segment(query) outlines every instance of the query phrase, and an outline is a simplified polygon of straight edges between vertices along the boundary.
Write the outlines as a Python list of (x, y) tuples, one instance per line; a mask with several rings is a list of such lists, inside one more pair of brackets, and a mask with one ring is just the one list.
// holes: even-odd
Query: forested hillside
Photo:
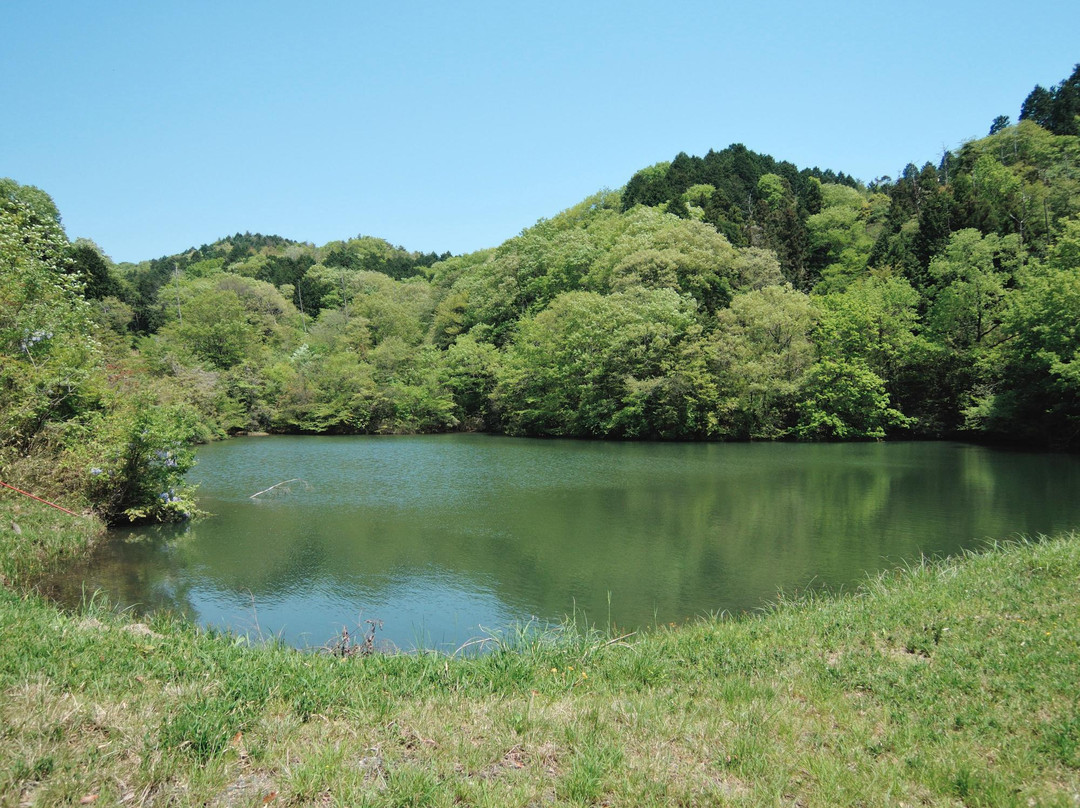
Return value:
[(621, 190), (601, 192), (492, 249), (459, 256), (414, 253), (369, 236), (317, 246), (248, 233), (152, 262), (114, 265), (91, 241), (69, 243), (48, 194), (6, 179), (0, 185), (0, 459), (5, 478), (90, 503), (108, 518), (171, 518), (191, 509), (180, 482), (193, 442), (242, 431), (381, 433), (483, 429), (521, 435), (635, 439), (863, 439), (962, 435), (1076, 449), (1080, 442), (1080, 138), (1075, 134), (1076, 73), (1056, 88), (1032, 91), (1015, 126), (999, 116), (990, 135), (925, 164), (864, 184), (833, 170), (803, 169), (736, 145), (700, 158), (684, 154), (636, 173)]

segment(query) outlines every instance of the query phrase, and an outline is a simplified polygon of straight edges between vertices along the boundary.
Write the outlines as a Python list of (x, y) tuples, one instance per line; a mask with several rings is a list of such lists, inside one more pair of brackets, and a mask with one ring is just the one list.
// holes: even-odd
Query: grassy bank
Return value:
[(106, 530), (104, 524), (92, 516), (74, 517), (7, 490), (0, 488), (0, 584), (20, 591), (48, 566), (83, 557)]
[(1080, 534), (995, 549), (957, 561), (921, 565), (871, 581), (857, 594), (815, 602), (781, 603), (769, 614), (742, 620), (710, 620), (617, 643), (569, 634), (515, 646), (511, 642), (478, 659), (451, 659), (437, 655), (334, 658), (274, 647), (254, 648), (164, 617), (138, 624), (99, 608), (71, 616), (14, 588), (41, 559), (85, 546), (89, 530), (58, 532), (49, 516), (39, 524), (22, 509), (19, 537), (11, 529), (11, 502), (0, 502), (0, 543), (7, 586), (0, 590), (0, 805), (75, 805), (96, 795), (96, 805), (590, 805), (844, 805), (1077, 805), (1080, 788)]

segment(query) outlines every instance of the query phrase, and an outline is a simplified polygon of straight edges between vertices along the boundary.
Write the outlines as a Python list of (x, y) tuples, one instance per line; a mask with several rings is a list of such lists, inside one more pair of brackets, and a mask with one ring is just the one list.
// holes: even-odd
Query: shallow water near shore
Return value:
[(929, 555), (953, 554), (991, 539), (1080, 527), (1080, 459), (1072, 456), (1005, 451), (956, 443), (768, 444), (685, 444), (546, 441), (475, 435), (397, 437), (272, 437), (239, 439), (203, 447), (190, 479), (200, 484), (199, 501), (213, 516), (191, 524), (115, 531), (90, 561), (54, 574), (42, 587), (63, 603), (75, 606), (99, 588), (121, 607), (176, 610), (201, 623), (304, 647), (322, 646), (346, 628), (354, 635), (381, 620), (376, 640), (401, 648), (428, 647), (452, 650), (468, 640), (516, 624), (549, 625), (569, 616), (621, 631), (679, 622), (707, 613), (753, 611), (784, 592), (814, 587), (849, 588), (877, 570)]

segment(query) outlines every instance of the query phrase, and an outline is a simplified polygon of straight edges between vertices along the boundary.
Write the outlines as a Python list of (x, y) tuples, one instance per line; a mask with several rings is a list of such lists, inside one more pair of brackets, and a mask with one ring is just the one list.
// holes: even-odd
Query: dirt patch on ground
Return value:
[(241, 774), (209, 803), (210, 808), (231, 808), (243, 806), (275, 805), (278, 795), (274, 780), (270, 773), (257, 771)]
[(122, 630), (127, 632), (136, 636), (157, 639), (161, 639), (162, 635), (155, 632), (146, 625), (142, 623), (134, 623), (124, 625)]

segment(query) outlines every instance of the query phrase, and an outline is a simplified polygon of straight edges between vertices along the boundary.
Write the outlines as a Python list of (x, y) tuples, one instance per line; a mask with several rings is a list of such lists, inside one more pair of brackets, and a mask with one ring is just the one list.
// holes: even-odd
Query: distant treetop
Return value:
[(736, 246), (748, 245), (747, 227), (760, 193), (760, 184), (763, 177), (771, 175), (785, 182), (797, 206), (815, 208), (819, 203), (820, 183), (859, 187), (858, 181), (842, 172), (812, 168), (799, 169), (795, 164), (755, 152), (740, 144), (733, 144), (720, 151), (710, 150), (703, 158), (680, 153), (670, 162), (662, 162), (636, 172), (627, 184), (622, 197), (622, 210), (628, 210), (638, 204), (653, 206), (665, 205), (668, 212), (686, 218), (690, 216), (688, 204), (702, 210), (700, 218), (712, 224)]
[(1020, 120), (1030, 120), (1057, 135), (1080, 135), (1080, 62), (1069, 77), (1050, 89), (1037, 85), (1023, 102), (1020, 114)]

